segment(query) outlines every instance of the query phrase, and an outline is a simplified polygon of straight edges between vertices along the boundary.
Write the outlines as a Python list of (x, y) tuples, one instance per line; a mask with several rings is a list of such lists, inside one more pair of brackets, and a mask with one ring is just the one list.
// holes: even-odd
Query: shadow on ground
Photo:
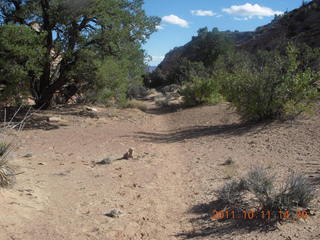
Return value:
[(200, 239), (210, 237), (228, 237), (228, 238), (234, 235), (244, 234), (255, 231), (258, 232), (266, 232), (273, 231), (277, 229), (277, 223), (280, 219), (263, 220), (261, 216), (258, 217), (251, 220), (249, 219), (245, 220), (241, 212), (235, 214), (234, 216), (230, 214), (229, 219), (221, 220), (212, 220), (211, 218), (213, 210), (220, 211), (225, 207), (220, 201), (215, 201), (210, 203), (205, 203), (196, 205), (191, 208), (188, 213), (195, 215), (190, 221), (195, 228), (191, 231), (187, 232), (179, 233), (175, 236), (184, 239)]
[(192, 139), (209, 136), (218, 136), (222, 137), (239, 136), (246, 134), (253, 131), (258, 132), (263, 130), (270, 123), (261, 123), (257, 124), (249, 123), (236, 123), (234, 124), (227, 124), (211, 126), (195, 126), (183, 128), (179, 128), (168, 132), (163, 133), (143, 132), (136, 132), (137, 137), (145, 141), (153, 142), (168, 143), (180, 142), (185, 140)]
[(15, 129), (19, 129), (19, 125), (20, 126), (22, 121), (25, 121), (24, 122), (23, 130), (32, 130), (36, 129), (47, 130), (53, 130), (58, 129), (63, 126), (66, 126), (66, 124), (57, 122), (53, 123), (49, 122), (48, 120), (48, 116), (44, 116), (36, 114), (34, 110), (33, 110), (29, 107), (17, 108), (19, 107), (8, 107), (6, 108), (0, 109), (0, 118), (3, 119), (3, 126), (15, 126), (14, 130)]
[[(180, 111), (187, 108), (180, 104), (175, 104), (170, 106), (164, 107), (158, 107), (143, 109), (142, 111), (148, 114), (157, 115), (163, 115), (172, 113)], [(145, 99), (144, 101), (146, 101)]]

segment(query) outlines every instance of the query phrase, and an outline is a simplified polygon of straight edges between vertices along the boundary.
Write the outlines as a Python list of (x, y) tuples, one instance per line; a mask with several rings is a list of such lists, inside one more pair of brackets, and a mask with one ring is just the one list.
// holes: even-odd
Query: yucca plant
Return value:
[[(15, 178), (16, 174), (13, 168), (8, 163), (8, 158), (11, 152), (15, 150), (16, 147), (18, 134), (20, 133), (25, 125), (25, 122), (32, 116), (31, 108), (27, 111), (22, 120), (18, 122), (14, 122), (15, 118), (21, 110), (23, 106), (20, 106), (15, 112), (11, 118), (7, 120), (7, 113), (5, 108), (4, 111), (4, 121), (0, 128), (0, 187), (6, 187), (10, 186), (15, 182)], [(15, 130), (19, 133), (14, 135), (16, 136), (11, 137), (10, 131)]]
[(11, 144), (9, 144), (3, 141), (1, 141), (0, 144), (0, 187), (7, 187), (13, 184), (15, 178), (13, 177), (15, 176), (14, 171), (8, 164), (8, 158), (7, 158), (10, 152), (11, 148)]
[(10, 147), (10, 144), (7, 143), (3, 141), (1, 141), (0, 144), (0, 157), (3, 157), (8, 151)]

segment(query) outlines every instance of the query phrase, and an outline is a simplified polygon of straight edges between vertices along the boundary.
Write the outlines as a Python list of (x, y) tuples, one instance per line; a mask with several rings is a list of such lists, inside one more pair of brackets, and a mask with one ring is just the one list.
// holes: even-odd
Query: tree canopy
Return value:
[[(145, 55), (141, 46), (155, 30), (160, 20), (156, 17), (148, 17), (143, 9), (143, 0), (2, 0), (0, 4), (0, 31), (6, 33), (0, 35), (0, 51), (7, 54), (1, 54), (0, 69), (8, 69), (7, 64), (19, 66), (24, 70), (24, 74), (12, 77), (6, 86), (14, 86), (18, 80), (30, 89), (38, 107), (49, 107), (55, 93), (67, 93), (67, 98), (79, 91), (90, 88), (95, 85), (95, 79), (101, 75), (98, 69), (102, 65), (97, 62), (108, 61), (114, 59), (119, 62), (126, 61), (132, 62), (131, 67), (127, 67), (127, 75), (128, 81), (136, 78), (141, 72)], [(19, 48), (24, 48), (29, 59), (24, 59), (24, 61), (10, 62)], [(12, 41), (12, 47), (2, 43), (6, 41)], [(8, 33), (15, 28), (11, 33), (11, 40)], [(31, 62), (34, 67), (28, 68)]]

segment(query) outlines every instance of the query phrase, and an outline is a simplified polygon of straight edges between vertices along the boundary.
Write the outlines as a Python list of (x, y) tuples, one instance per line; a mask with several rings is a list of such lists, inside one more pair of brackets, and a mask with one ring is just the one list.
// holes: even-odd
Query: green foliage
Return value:
[[(70, 86), (74, 91), (70, 91), (67, 95), (84, 92), (93, 88), (96, 75), (101, 75), (101, 71), (96, 63), (108, 57), (118, 58), (117, 63), (126, 63), (127, 74), (126, 78), (136, 82), (137, 76), (141, 74), (144, 54), (141, 47), (155, 30), (160, 21), (158, 17), (148, 17), (143, 9), (143, 0), (81, 0), (77, 1), (71, 0), (53, 0), (19, 1), (8, 0), (0, 2), (0, 21), (4, 28), (11, 24), (20, 29), (6, 34), (1, 29), (0, 42), (12, 41), (13, 48), (6, 46), (5, 53), (11, 55), (13, 60), (23, 57), (22, 61), (13, 62), (15, 66), (9, 75), (23, 83), (27, 82), (38, 105), (44, 108), (49, 107), (54, 94), (63, 94)], [(13, 65), (8, 59), (1, 56), (2, 64)], [(31, 49), (20, 51), (23, 46), (33, 43)], [(17, 87), (15, 96), (20, 96), (22, 87)], [(38, 58), (42, 56), (43, 47), (45, 51), (44, 58), (39, 63)], [(11, 95), (14, 90), (5, 89), (6, 95)], [(35, 36), (42, 37), (42, 41), (37, 40)], [(29, 26), (32, 21), (34, 29)], [(11, 85), (15, 86), (18, 81)], [(24, 81), (27, 77), (29, 81)], [(28, 56), (27, 60), (24, 56)]]
[[(216, 28), (209, 31), (207, 27), (198, 29), (198, 36), (192, 38), (191, 42), (180, 48), (174, 49), (168, 57), (166, 57), (169, 63), (164, 63), (165, 67), (162, 71), (158, 68), (149, 76), (148, 80), (151, 84), (151, 87), (156, 87), (173, 84), (184, 84), (184, 82), (189, 81), (191, 76), (197, 75), (192, 71), (202, 71), (197, 73), (198, 77), (202, 77), (204, 69), (205, 74), (212, 69), (215, 62), (219, 56), (226, 54), (234, 49), (234, 43), (229, 33), (221, 32)], [(196, 64), (201, 65), (201, 68), (194, 67)]]
[(31, 29), (29, 27), (13, 25), (5, 25), (0, 27), (0, 83), (2, 86), (0, 95), (1, 101), (20, 103), (21, 99), (28, 94), (36, 79), (39, 79), (41, 72), (41, 62), (43, 58), (44, 52), (41, 42), (43, 39), (43, 35), (37, 34)]
[(193, 106), (204, 103), (216, 103), (220, 100), (220, 96), (219, 92), (220, 90), (219, 83), (215, 77), (210, 73), (208, 69), (206, 69), (202, 62), (193, 62), (183, 59), (180, 64), (177, 68), (175, 72), (180, 79), (181, 83), (183, 83), (183, 87), (180, 92), (184, 99), (184, 103), (188, 106)]
[(320, 95), (314, 85), (314, 82), (319, 78), (319, 74), (313, 71), (306, 65), (303, 70), (298, 59), (299, 50), (292, 45), (288, 45), (285, 55), (281, 55), (276, 52), (259, 52), (253, 56), (243, 53), (234, 53), (218, 61), (217, 65), (222, 86), (222, 93), (232, 104), (245, 119), (252, 120), (261, 120), (279, 117), (287, 118), (288, 117), (293, 117), (312, 107), (311, 103)]
[[(103, 60), (96, 62), (97, 67), (97, 71), (93, 82), (95, 95), (91, 97), (92, 99), (102, 103), (108, 104), (112, 103), (121, 106), (125, 106), (126, 104), (129, 89), (130, 90), (140, 88), (142, 84), (142, 76), (145, 67), (144, 62), (144, 56), (142, 51), (138, 51), (134, 52), (132, 49), (129, 55), (129, 53), (120, 57), (108, 57)], [(131, 54), (135, 52), (135, 57)]]
[(202, 28), (198, 30), (198, 37), (194, 39), (193, 43), (189, 47), (183, 56), (184, 57), (193, 62), (202, 62), (205, 67), (212, 67), (213, 63), (217, 60), (219, 56), (226, 54), (233, 49), (234, 45), (232, 40), (227, 33), (221, 32), (215, 27), (211, 32), (206, 28)]
[(220, 101), (221, 100), (221, 96), (219, 93), (220, 88), (219, 87), (218, 81), (214, 78), (208, 78), (192, 77), (191, 79), (185, 86), (181, 91), (181, 95), (183, 96), (184, 101), (187, 106), (193, 106), (204, 103), (216, 103)]
[(95, 97), (97, 101), (103, 103), (108, 104), (112, 103), (121, 105), (126, 103), (126, 93), (128, 88), (128, 84), (127, 80), (128, 76), (128, 72), (125, 66), (125, 62), (122, 66), (121, 62), (113, 58), (109, 58), (101, 62), (97, 72), (95, 87), (96, 95)]
[(153, 72), (145, 75), (144, 83), (146, 87), (155, 88), (160, 86), (169, 84), (168, 80), (167, 82), (167, 77), (160, 68), (156, 68)]
[(169, 83), (180, 84), (184, 84), (191, 81), (193, 77), (195, 77), (208, 78), (210, 75), (207, 68), (204, 66), (203, 62), (193, 62), (189, 60), (186, 58), (182, 58), (178, 60), (178, 63), (173, 69), (166, 77), (166, 81)]

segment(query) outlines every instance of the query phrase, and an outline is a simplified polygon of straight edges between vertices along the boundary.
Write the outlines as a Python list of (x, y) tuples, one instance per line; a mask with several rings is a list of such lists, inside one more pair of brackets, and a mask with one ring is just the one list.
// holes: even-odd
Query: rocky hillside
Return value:
[(270, 23), (264, 26), (257, 28), (252, 37), (252, 38), (247, 41), (242, 43), (240, 47), (247, 50), (268, 49), (273, 49), (280, 43), (284, 40), (290, 40), (296, 42), (302, 42), (307, 44), (312, 47), (320, 47), (320, 0), (315, 0), (301, 7), (276, 18)]
[[(210, 32), (199, 33), (201, 30), (200, 28), (197, 36), (192, 37), (192, 40), (183, 46), (175, 48), (168, 53), (166, 55), (163, 61), (159, 64), (158, 68), (165, 73), (169, 73), (172, 68), (179, 64), (178, 60), (182, 58), (186, 58), (192, 61), (203, 61), (202, 57), (200, 53), (201, 52), (203, 53), (204, 49), (211, 45), (213, 46), (216, 42), (214, 38), (210, 36)], [(225, 37), (229, 39), (234, 41), (238, 45), (239, 45), (252, 39), (254, 32), (233, 32), (228, 31), (224, 32), (219, 32)], [(206, 28), (201, 29), (205, 29), (207, 30)]]
[[(296, 42), (302, 42), (307, 44), (312, 47), (320, 47), (320, 0), (313, 0), (311, 2), (281, 16), (277, 16), (272, 22), (266, 25), (259, 27), (254, 32), (220, 32), (234, 41), (238, 49), (243, 49), (253, 52), (260, 49), (270, 50), (277, 47), (288, 40)], [(183, 46), (175, 48), (168, 53), (163, 61), (157, 68), (165, 74), (169, 74), (172, 69), (179, 63), (179, 59), (186, 58), (192, 61), (200, 61), (205, 62), (209, 59), (200, 59), (204, 56), (199, 46), (207, 46), (215, 43), (206, 37), (203, 37), (203, 30), (207, 30), (206, 28), (198, 30), (198, 36), (192, 38), (192, 40)]]

